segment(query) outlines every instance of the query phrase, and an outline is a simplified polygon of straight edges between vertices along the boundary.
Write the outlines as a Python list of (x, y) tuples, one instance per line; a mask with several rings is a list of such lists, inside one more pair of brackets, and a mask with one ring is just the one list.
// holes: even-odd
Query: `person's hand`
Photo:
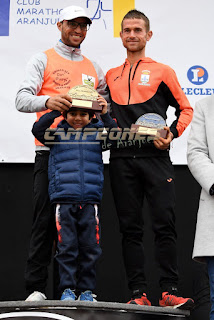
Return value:
[(100, 95), (98, 95), (97, 101), (98, 101), (100, 106), (102, 106), (102, 110), (101, 114), (106, 114), (107, 112), (107, 101)]
[(63, 112), (69, 110), (72, 105), (72, 98), (67, 94), (60, 94), (49, 98), (46, 102), (46, 108), (50, 109), (51, 110), (57, 110), (61, 112)]
[(168, 149), (170, 145), (170, 143), (172, 140), (174, 136), (172, 132), (171, 132), (169, 127), (164, 127), (165, 130), (167, 130), (167, 134), (166, 138), (158, 137), (160, 138), (155, 138), (154, 143), (154, 144), (157, 149), (164, 150)]

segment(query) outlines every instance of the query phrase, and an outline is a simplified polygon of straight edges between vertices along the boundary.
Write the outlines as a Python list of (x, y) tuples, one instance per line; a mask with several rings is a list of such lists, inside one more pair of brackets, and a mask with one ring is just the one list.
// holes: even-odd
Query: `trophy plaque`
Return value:
[(72, 107), (81, 108), (89, 110), (92, 110), (96, 112), (101, 112), (102, 110), (102, 106), (100, 106), (98, 100), (97, 102), (98, 94), (98, 93), (94, 88), (87, 85), (77, 85), (68, 91), (68, 95), (71, 96), (72, 100)]
[(132, 124), (131, 128), (131, 132), (134, 132), (139, 134), (142, 135), (153, 137), (159, 137), (166, 138), (167, 134), (167, 130), (163, 128), (167, 125), (166, 124), (165, 120), (159, 115), (154, 113), (147, 113), (138, 118), (138, 119), (135, 124)]

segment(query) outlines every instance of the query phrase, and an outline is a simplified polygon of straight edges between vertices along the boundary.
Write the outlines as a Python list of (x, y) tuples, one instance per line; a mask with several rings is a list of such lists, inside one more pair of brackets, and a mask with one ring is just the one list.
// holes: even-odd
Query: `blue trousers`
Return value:
[(87, 204), (80, 205), (68, 203), (69, 204), (57, 204), (55, 209), (56, 215), (56, 223), (58, 235), (58, 244), (56, 257), (59, 267), (59, 275), (60, 279), (59, 288), (62, 293), (67, 288), (74, 290), (82, 291), (89, 290), (93, 291), (96, 284), (96, 263), (101, 253), (100, 240), (99, 214), (97, 205)]
[(210, 293), (211, 307), (210, 316), (210, 320), (214, 320), (214, 257), (208, 257), (207, 260), (208, 273), (209, 277), (210, 289)]

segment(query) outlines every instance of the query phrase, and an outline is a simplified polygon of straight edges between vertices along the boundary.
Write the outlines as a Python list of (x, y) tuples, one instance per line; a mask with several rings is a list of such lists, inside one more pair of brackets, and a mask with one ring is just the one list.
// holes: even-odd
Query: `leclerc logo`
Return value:
[(187, 76), (190, 82), (196, 85), (201, 85), (205, 83), (208, 79), (208, 74), (207, 70), (203, 67), (198, 65), (190, 67), (187, 73)]

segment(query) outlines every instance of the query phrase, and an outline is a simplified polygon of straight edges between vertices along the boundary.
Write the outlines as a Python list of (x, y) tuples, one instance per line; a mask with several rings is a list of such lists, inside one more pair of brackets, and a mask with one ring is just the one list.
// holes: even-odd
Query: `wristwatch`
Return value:
[(210, 189), (209, 192), (212, 197), (214, 194), (214, 184), (213, 184)]

